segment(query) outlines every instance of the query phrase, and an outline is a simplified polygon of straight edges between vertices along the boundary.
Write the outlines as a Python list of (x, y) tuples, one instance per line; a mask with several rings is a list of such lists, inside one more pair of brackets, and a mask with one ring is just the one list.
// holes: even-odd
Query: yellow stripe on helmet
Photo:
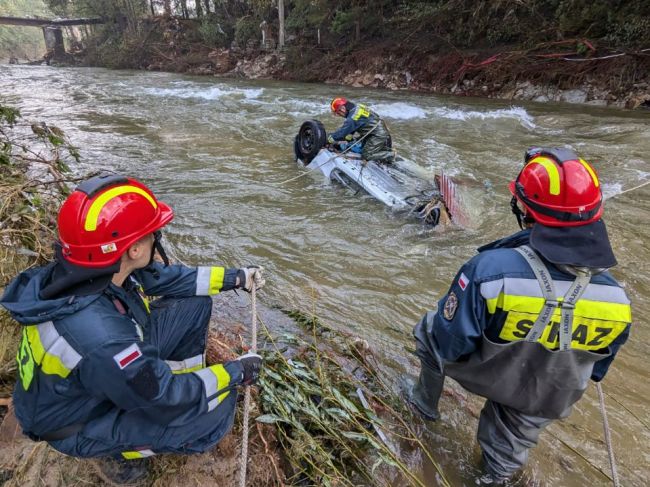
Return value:
[(550, 159), (545, 157), (536, 157), (529, 162), (528, 165), (533, 164), (539, 164), (545, 168), (549, 177), (550, 186), (549, 189), (549, 193), (552, 195), (560, 195), (560, 177), (558, 169), (556, 163)]
[(595, 186), (598, 187), (599, 185), (599, 181), (597, 176), (590, 165), (584, 160), (579, 158), (579, 162), (584, 166), (591, 176)]
[(157, 203), (146, 191), (139, 187), (130, 185), (126, 185), (113, 188), (101, 194), (92, 204), (87, 214), (84, 226), (85, 231), (96, 231), (99, 216), (104, 206), (112, 199), (123, 194), (132, 193), (138, 194), (146, 198), (154, 208), (157, 208)]

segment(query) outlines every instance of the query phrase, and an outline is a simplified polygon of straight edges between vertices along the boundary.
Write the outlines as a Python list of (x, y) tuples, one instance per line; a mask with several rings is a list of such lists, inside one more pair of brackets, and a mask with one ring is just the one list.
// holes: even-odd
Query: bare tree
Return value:
[(279, 30), (278, 49), (282, 49), (285, 44), (285, 38), (284, 5), (284, 0), (278, 0), (278, 4), (279, 26)]
[(183, 18), (188, 19), (189, 17), (189, 13), (187, 4), (187, 0), (180, 0), (182, 15)]

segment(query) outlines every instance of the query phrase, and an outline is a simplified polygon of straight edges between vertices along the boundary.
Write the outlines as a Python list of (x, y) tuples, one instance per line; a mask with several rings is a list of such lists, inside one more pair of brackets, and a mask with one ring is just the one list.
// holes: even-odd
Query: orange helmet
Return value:
[(149, 188), (135, 179), (109, 174), (105, 174), (91, 178), (81, 183), (62, 205), (58, 215), (59, 240), (61, 244), (63, 257), (69, 262), (83, 267), (94, 268), (106, 267), (116, 263), (127, 249), (141, 238), (160, 229), (173, 219), (173, 211), (165, 203), (158, 201)]
[(347, 99), (342, 97), (337, 97), (332, 100), (331, 104), (331, 108), (332, 112), (336, 113), (340, 107), (345, 105), (347, 103)]
[(597, 174), (591, 165), (579, 157), (572, 150), (557, 148), (533, 148), (526, 152), (525, 165), (515, 180), (510, 183), (509, 188), (513, 196), (513, 211), (515, 211), (516, 199), (526, 208), (528, 214), (537, 222), (545, 226), (558, 227), (572, 227), (590, 224), (600, 219), (603, 212), (603, 198)]

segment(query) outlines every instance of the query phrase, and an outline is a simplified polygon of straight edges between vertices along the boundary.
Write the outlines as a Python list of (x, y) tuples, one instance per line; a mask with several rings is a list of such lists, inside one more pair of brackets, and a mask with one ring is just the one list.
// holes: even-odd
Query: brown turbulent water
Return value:
[[(546, 144), (572, 147), (597, 167), (607, 200), (605, 216), (620, 264), (614, 271), (633, 300), (634, 332), (603, 382), (622, 485), (646, 485), (650, 474), (650, 390), (646, 366), (650, 331), (645, 317), (650, 313), (650, 186), (624, 194), (619, 193), (650, 179), (650, 118), (647, 113), (577, 106), (434, 97), (410, 93), (361, 90), (322, 85), (219, 80), (160, 73), (11, 66), (0, 66), (0, 98), (21, 108), (24, 117), (60, 125), (80, 148), (84, 159), (75, 172), (107, 168), (141, 178), (175, 209), (177, 217), (166, 232), (172, 252), (187, 263), (263, 264), (269, 280), (262, 297), (267, 303), (313, 311), (328, 323), (366, 338), (383, 356), (386, 374), (396, 383), (413, 373), (411, 327), (445, 292), (458, 267), (475, 252), (475, 247), (516, 231), (516, 223), (509, 211), (506, 183), (518, 172), (525, 147)], [(285, 184), (300, 171), (292, 157), (292, 139), (303, 120), (318, 117), (330, 130), (340, 122), (328, 113), (328, 101), (338, 94), (368, 103), (387, 119), (399, 154), (417, 163), (426, 174), (443, 170), (463, 182), (463, 201), (471, 217), (468, 228), (432, 229), (389, 211), (370, 198), (328, 183), (316, 173)], [(543, 436), (531, 459), (527, 476), (550, 485), (608, 485), (609, 470), (595, 388), (591, 387), (568, 419), (553, 425)], [(464, 407), (446, 395), (442, 401), (443, 421), (423, 432), (454, 485), (474, 485), (478, 452), (474, 438), (479, 400), (471, 397)], [(422, 474), (428, 485), (436, 485), (435, 476), (425, 468)]]

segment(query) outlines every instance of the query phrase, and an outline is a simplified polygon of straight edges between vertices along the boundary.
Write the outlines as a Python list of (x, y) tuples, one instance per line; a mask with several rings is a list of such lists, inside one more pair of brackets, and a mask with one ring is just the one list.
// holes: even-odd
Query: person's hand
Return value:
[(253, 283), (258, 291), (260, 289), (265, 285), (265, 280), (262, 274), (263, 270), (263, 266), (247, 266), (239, 269), (237, 276), (239, 281), (239, 288), (240, 288), (248, 292), (252, 291)]
[(260, 355), (250, 352), (248, 352), (234, 360), (241, 362), (243, 370), (242, 385), (251, 385), (256, 383), (258, 379), (262, 364), (262, 358)]
[(335, 140), (332, 135), (328, 135), (327, 139), (327, 143), (331, 145), (335, 143)]

